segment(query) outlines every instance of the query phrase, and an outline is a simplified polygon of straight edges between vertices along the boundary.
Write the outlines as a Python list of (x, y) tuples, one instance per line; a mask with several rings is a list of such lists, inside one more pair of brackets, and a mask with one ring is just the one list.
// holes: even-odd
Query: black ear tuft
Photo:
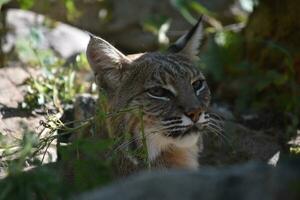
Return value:
[(202, 23), (203, 15), (202, 15), (197, 22), (188, 33), (187, 33), (181, 37), (173, 44), (168, 48), (168, 52), (173, 53), (181, 53), (186, 54), (192, 58), (198, 55), (198, 49), (200, 45), (202, 37)]

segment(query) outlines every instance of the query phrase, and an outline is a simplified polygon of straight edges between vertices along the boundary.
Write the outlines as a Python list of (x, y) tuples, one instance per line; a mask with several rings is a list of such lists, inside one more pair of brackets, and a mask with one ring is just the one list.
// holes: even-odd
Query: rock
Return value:
[(276, 168), (262, 164), (250, 162), (244, 165), (238, 165), (225, 168), (203, 168), (198, 171), (174, 171), (174, 170), (159, 172), (145, 172), (136, 176), (132, 176), (108, 187), (94, 190), (73, 198), (77, 200), (99, 200), (103, 199), (126, 200), (135, 200), (142, 199), (153, 200), (157, 199), (172, 200), (194, 200), (203, 199), (208, 200), (229, 199), (250, 200), (254, 199), (269, 200), (286, 199), (293, 200), (300, 199), (300, 160), (298, 156), (298, 159), (283, 163)]
[[(158, 19), (162, 17), (172, 19), (170, 29), (167, 33), (168, 37), (173, 41), (183, 34), (183, 33), (191, 28), (191, 24), (188, 23), (176, 8), (174, 1), (165, 1), (155, 0), (147, 1), (133, 0), (129, 1), (112, 0), (108, 2), (95, 0), (81, 1), (74, 1), (75, 7), (81, 12), (76, 16), (70, 17), (62, 1), (50, 1), (46, 3), (42, 1), (36, 1), (32, 9), (36, 13), (28, 11), (13, 9), (8, 9), (7, 20), (8, 28), (14, 32), (6, 37), (7, 43), (4, 48), (7, 52), (12, 47), (17, 36), (26, 36), (32, 27), (42, 27), (43, 33), (45, 33), (45, 40), (42, 46), (46, 48), (51, 47), (59, 53), (62, 57), (67, 58), (76, 53), (84, 51), (89, 37), (83, 30), (87, 30), (109, 41), (126, 53), (134, 53), (155, 50), (159, 47), (157, 36), (144, 30), (144, 22), (154, 17)], [(235, 0), (210, 0), (212, 1), (198, 0), (201, 4), (219, 15), (218, 19), (226, 23), (234, 21), (234, 16), (230, 8), (234, 4)], [(52, 28), (46, 27), (44, 22), (47, 18), (43, 15), (65, 23), (58, 23)], [(16, 5), (11, 5), (10, 7), (16, 7)]]
[[(23, 110), (18, 107), (18, 103), (23, 101), (23, 98), (25, 93), (25, 89), (22, 83), (31, 76), (36, 76), (40, 74), (38, 70), (24, 68), (16, 63), (11, 63), (10, 65), (0, 69), (0, 156), (3, 155), (4, 150), (5, 150), (4, 146), (10, 146), (19, 142), (23, 138), (24, 134), (31, 132), (37, 134), (44, 128), (40, 125), (40, 121), (45, 119), (45, 115), (35, 114)], [(57, 156), (56, 151), (56, 141), (53, 141), (47, 150), (47, 153), (45, 154), (44, 163), (56, 161)], [(4, 170), (0, 167), (0, 177), (4, 177)], [(41, 134), (41, 138), (47, 134), (47, 130)], [(40, 159), (43, 157), (39, 154), (38, 157)], [(5, 160), (5, 158), (1, 158), (1, 160)]]
[[(96, 113), (97, 97), (91, 94), (87, 93), (83, 93), (76, 96), (73, 107), (74, 109), (73, 116), (75, 121), (78, 121), (78, 123), (83, 122), (88, 119), (94, 117)], [(88, 126), (87, 128), (81, 129), (74, 133), (69, 136), (68, 140), (69, 142), (76, 141), (74, 140), (84, 137), (82, 136), (91, 137), (92, 134), (91, 131), (94, 127), (92, 127)]]
[(46, 16), (40, 15), (33, 12), (29, 11), (14, 9), (9, 9), (7, 12), (6, 23), (9, 31), (6, 37), (6, 42), (3, 47), (6, 52), (10, 51), (11, 48), (15, 46), (17, 39), (27, 38), (33, 28), (38, 29), (42, 35), (37, 47), (39, 49), (52, 49), (62, 57), (66, 59), (77, 53), (84, 52), (87, 46), (89, 40), (89, 36), (86, 32), (79, 29), (66, 24), (57, 22), (54, 27), (50, 27), (45, 25)]
[(2, 74), (0, 71), (0, 78), (1, 82), (0, 87), (0, 104), (4, 105), (13, 106), (17, 106), (17, 102), (22, 101), (23, 98), (22, 93), (20, 90), (18, 90), (14, 83), (13, 83), (11, 79), (5, 75), (5, 71), (4, 70)]
[(266, 134), (263, 130), (259, 130), (259, 131), (248, 128), (238, 123), (230, 121), (225, 121), (224, 132), (220, 135), (216, 136), (216, 135), (212, 133), (208, 133), (204, 135), (204, 149), (199, 158), (199, 162), (203, 165), (223, 165), (240, 163), (251, 160), (262, 161), (267, 163), (276, 153), (282, 150), (276, 137), (271, 135)]
[[(120, 49), (126, 53), (134, 53), (155, 50), (159, 47), (157, 36), (149, 32), (145, 31), (143, 26), (144, 22), (154, 17), (158, 19), (162, 17), (168, 18), (172, 20), (168, 35), (172, 41), (173, 41), (191, 27), (176, 7), (174, 1), (169, 1), (153, 0), (149, 1), (131, 0), (113, 0), (107, 1), (91, 0), (85, 1), (75, 0), (74, 3), (75, 7), (78, 8), (79, 13), (72, 13), (75, 15), (68, 13), (63, 1), (52, 1), (46, 2), (37, 0), (31, 9), (38, 13), (44, 14), (53, 19), (70, 24), (84, 30), (87, 30), (106, 39), (115, 45)], [(208, 1), (204, 0), (196, 0), (199, 2), (211, 11), (215, 12), (219, 16), (218, 19), (226, 24), (229, 22), (233, 22), (235, 17), (230, 8), (237, 0), (212, 0)], [(201, 13), (196, 13), (194, 18), (197, 18)], [(180, 4), (184, 4), (184, 2), (176, 1)], [(10, 5), (13, 7), (17, 5)]]
[(84, 94), (77, 95), (74, 104), (74, 110), (75, 120), (82, 120), (87, 119), (94, 116), (96, 111), (96, 107), (97, 97), (88, 93), (82, 93)]
[(49, 39), (50, 46), (64, 58), (68, 58), (73, 55), (77, 53), (85, 52), (88, 43), (90, 38), (87, 33), (79, 29), (66, 24), (60, 23), (45, 36)]
[(28, 68), (22, 67), (19, 63), (11, 62), (6, 65), (5, 67), (0, 69), (0, 105), (4, 105), (8, 107), (17, 107), (18, 103), (19, 102), (23, 101), (23, 97), (26, 87), (25, 89), (22, 85), (26, 79), (27, 80), (31, 76), (37, 76), (41, 73), (39, 71), (32, 68)]

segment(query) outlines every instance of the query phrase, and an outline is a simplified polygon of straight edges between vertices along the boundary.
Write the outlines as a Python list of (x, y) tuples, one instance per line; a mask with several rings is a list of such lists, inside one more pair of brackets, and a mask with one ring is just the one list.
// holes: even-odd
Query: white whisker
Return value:
[(216, 113), (211, 113), (209, 114), (213, 117), (212, 118), (214, 117), (221, 121), (224, 121), (226, 119), (224, 117)]
[(221, 136), (221, 138), (224, 138), (222, 139), (228, 143), (229, 143), (229, 141), (227, 137), (223, 134), (223, 130), (219, 129), (217, 129), (213, 126), (208, 126), (207, 129), (212, 132), (216, 134), (217, 136)]
[(217, 124), (212, 123), (208, 123), (209, 126), (211, 126), (220, 131), (223, 131), (223, 128), (219, 126), (215, 125)]
[(182, 123), (182, 120), (180, 119), (175, 119), (177, 120), (162, 121), (161, 123), (164, 125), (168, 125), (174, 123), (178, 123), (176, 122), (181, 123)]

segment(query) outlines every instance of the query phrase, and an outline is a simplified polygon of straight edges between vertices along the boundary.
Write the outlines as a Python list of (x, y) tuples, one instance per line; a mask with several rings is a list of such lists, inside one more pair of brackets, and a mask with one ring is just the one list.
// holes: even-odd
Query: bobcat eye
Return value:
[(154, 87), (149, 89), (148, 89), (147, 93), (150, 97), (158, 99), (167, 100), (169, 100), (171, 95), (173, 94), (168, 90), (164, 88), (160, 87)]
[(205, 87), (204, 80), (198, 80), (194, 82), (193, 81), (192, 85), (194, 89), (194, 90), (198, 96), (199, 94)]

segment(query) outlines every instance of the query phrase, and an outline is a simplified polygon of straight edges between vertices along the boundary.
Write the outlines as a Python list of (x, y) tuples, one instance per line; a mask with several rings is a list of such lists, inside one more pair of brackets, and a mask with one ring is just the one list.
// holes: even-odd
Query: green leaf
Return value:
[(193, 0), (171, 0), (171, 4), (175, 7), (188, 22), (192, 24), (194, 24), (198, 21), (191, 15), (192, 11), (195, 11), (200, 14), (208, 16), (212, 18), (216, 18), (217, 16), (216, 14), (210, 11), (197, 1)]
[(194, 10), (200, 14), (209, 16), (214, 18), (218, 16), (214, 13), (210, 11), (198, 2), (194, 1), (190, 1), (189, 6), (190, 7)]
[(75, 5), (73, 0), (64, 0), (64, 3), (67, 10), (67, 17), (70, 21), (74, 21), (80, 14), (78, 10)]
[(29, 9), (34, 5), (35, 1), (36, 0), (18, 0), (19, 4), (22, 9)]
[(192, 24), (195, 24), (197, 20), (192, 16), (189, 10), (188, 1), (186, 0), (171, 0), (171, 4), (176, 8), (187, 21)]

